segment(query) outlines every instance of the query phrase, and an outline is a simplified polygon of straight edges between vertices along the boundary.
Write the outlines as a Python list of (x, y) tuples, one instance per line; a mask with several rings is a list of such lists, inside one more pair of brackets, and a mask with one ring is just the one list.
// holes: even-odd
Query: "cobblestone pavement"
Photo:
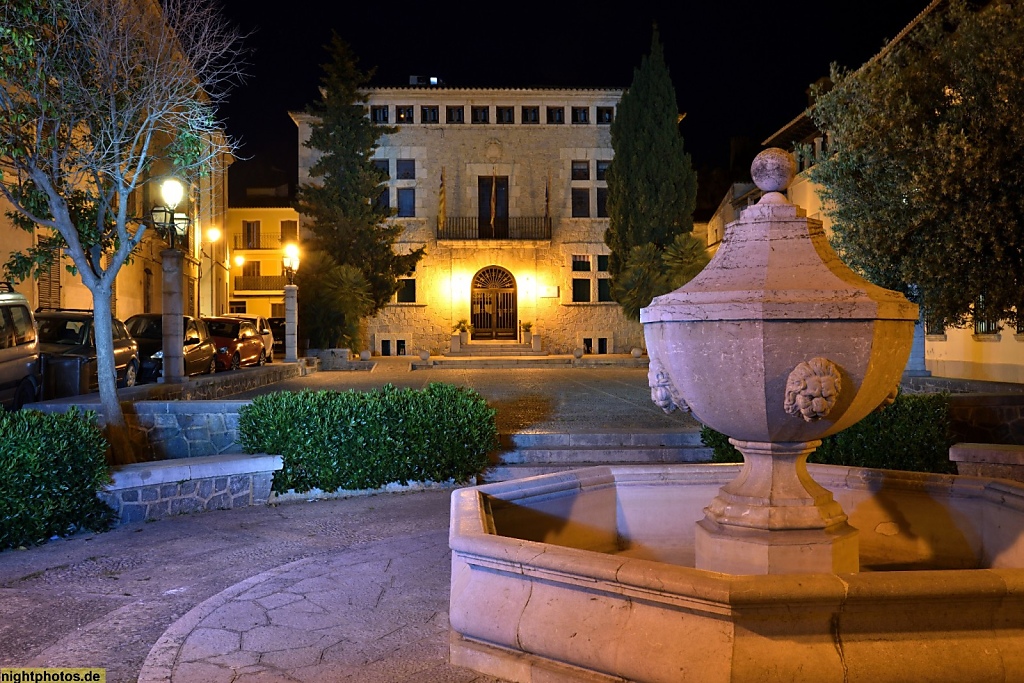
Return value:
[(421, 388), (431, 382), (444, 382), (472, 387), (497, 409), (498, 428), (502, 433), (521, 432), (573, 432), (627, 429), (646, 430), (699, 429), (699, 425), (690, 415), (677, 412), (667, 415), (651, 402), (646, 368), (613, 367), (577, 368), (559, 367), (492, 370), (482, 369), (409, 370), (410, 359), (391, 357), (379, 359), (374, 371), (327, 371), (287, 380), (230, 398), (245, 399), (273, 391), (302, 389), (363, 390), (390, 383), (400, 387)]
[(0, 552), (0, 666), (92, 666), (105, 668), (110, 683), (140, 680), (185, 683), (216, 681), (348, 681), (392, 683), (492, 682), (496, 680), (447, 664), (449, 553), (447, 546), (449, 491), (425, 491), (202, 513), (125, 526), (103, 534), (83, 534), (35, 548)]

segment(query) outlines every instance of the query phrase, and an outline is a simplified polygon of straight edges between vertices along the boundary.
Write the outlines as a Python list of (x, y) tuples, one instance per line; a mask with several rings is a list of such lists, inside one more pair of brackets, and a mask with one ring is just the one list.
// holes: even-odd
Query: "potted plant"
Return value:
[(532, 322), (526, 321), (528, 322), (522, 322), (520, 325), (522, 332), (522, 337), (523, 343), (528, 344), (532, 344)]
[(453, 328), (453, 332), (457, 332), (460, 337), (460, 344), (464, 346), (464, 345), (468, 344), (469, 336), (473, 330), (473, 326), (465, 319), (460, 319)]

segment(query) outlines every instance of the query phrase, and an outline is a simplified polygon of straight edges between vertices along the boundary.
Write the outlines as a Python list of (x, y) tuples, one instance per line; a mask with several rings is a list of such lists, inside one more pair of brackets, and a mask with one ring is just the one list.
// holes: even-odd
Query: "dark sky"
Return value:
[(759, 142), (794, 117), (806, 106), (806, 88), (834, 63), (858, 67), (924, 9), (928, 0), (854, 0), (780, 3), (748, 0), (693, 2), (614, 2), (605, 10), (596, 2), (540, 2), (517, 0), (486, 3), (390, 0), (371, 2), (364, 0), (223, 0), (225, 13), (248, 37), (244, 44), (250, 50), (247, 83), (235, 90), (223, 112), (230, 134), (241, 141), (241, 155), (282, 165), (294, 173), (298, 135), (286, 112), (301, 109), (314, 100), (332, 28), (351, 45), (363, 68), (377, 67), (373, 85), (407, 85), (409, 74), (440, 76), (449, 86), (516, 87), (628, 87), (643, 55), (649, 52), (652, 22), (657, 22), (681, 111), (688, 113), (680, 129), (696, 166), (727, 164), (730, 136), (747, 136)]

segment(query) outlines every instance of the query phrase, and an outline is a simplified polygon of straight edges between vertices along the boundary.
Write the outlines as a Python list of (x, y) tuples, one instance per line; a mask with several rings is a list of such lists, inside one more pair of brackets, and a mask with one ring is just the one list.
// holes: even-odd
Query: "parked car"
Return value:
[(0, 402), (6, 409), (15, 410), (38, 399), (40, 394), (41, 381), (38, 346), (35, 323), (27, 299), (6, 282), (0, 282)]
[[(50, 375), (45, 378), (47, 398), (92, 392), (98, 390), (97, 363), (93, 311), (61, 309), (36, 313), (40, 351), (44, 358), (44, 371)], [(131, 387), (136, 383), (140, 364), (137, 344), (120, 320), (111, 318), (116, 378), (119, 387)], [(72, 367), (77, 374), (77, 387), (75, 376), (61, 374), (72, 372)], [(78, 359), (77, 368), (67, 361)]]
[(273, 355), (279, 354), (282, 358), (286, 356), (285, 342), (286, 326), (286, 321), (284, 317), (269, 317), (267, 321), (273, 334)]
[[(249, 314), (236, 314), (232, 313), (223, 317), (238, 318), (252, 322), (263, 338), (267, 356), (266, 362), (270, 363), (273, 361), (275, 350), (277, 346), (277, 338), (272, 326), (269, 323), (269, 319), (257, 315)], [(282, 345), (282, 355), (283, 353), (283, 347), (284, 335), (282, 330), (280, 337)]]
[(206, 323), (217, 349), (216, 361), (218, 369), (233, 370), (245, 365), (265, 365), (267, 354), (262, 336), (252, 322), (230, 317), (203, 318)]
[[(138, 343), (141, 362), (139, 380), (143, 382), (153, 382), (163, 375), (163, 343), (162, 314), (139, 314), (129, 318), (126, 322), (127, 330)], [(183, 325), (184, 336), (183, 341), (184, 369), (186, 376), (205, 374), (211, 374), (216, 371), (216, 347), (203, 320), (189, 316), (184, 316)]]

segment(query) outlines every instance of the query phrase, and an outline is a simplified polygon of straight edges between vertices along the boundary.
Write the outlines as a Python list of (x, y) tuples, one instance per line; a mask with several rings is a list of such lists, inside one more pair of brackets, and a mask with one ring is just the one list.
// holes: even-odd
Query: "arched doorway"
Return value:
[(472, 339), (517, 339), (517, 293), (515, 280), (511, 273), (505, 269), (497, 266), (488, 266), (477, 273), (472, 280), (471, 321), (474, 329)]

